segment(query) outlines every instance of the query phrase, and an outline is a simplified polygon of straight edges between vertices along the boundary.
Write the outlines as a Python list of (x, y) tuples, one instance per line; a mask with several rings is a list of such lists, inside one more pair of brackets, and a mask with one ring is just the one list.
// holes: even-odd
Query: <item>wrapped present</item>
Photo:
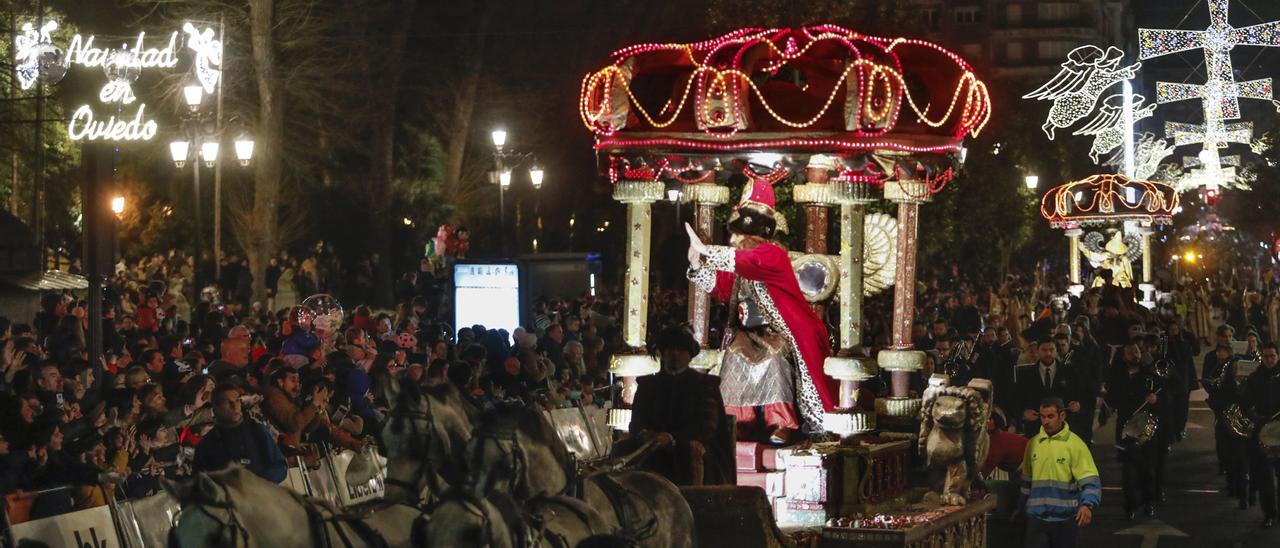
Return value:
[(735, 443), (735, 463), (737, 471), (742, 472), (763, 472), (767, 470), (764, 466), (764, 450), (766, 446), (760, 443), (739, 441)]
[(803, 501), (792, 501), (784, 496), (774, 500), (774, 514), (779, 525), (794, 526), (821, 526), (825, 524), (827, 518), (825, 509), (823, 509), (821, 503), (807, 503)]
[(785, 473), (776, 471), (772, 472), (739, 472), (737, 478), (737, 486), (752, 486), (759, 487), (764, 490), (767, 496), (771, 498), (780, 497), (785, 495)]

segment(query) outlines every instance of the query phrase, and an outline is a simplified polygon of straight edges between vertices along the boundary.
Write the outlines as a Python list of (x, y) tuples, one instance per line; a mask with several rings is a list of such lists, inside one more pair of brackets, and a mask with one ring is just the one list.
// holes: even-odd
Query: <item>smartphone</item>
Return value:
[(331, 422), (335, 423), (339, 423), (346, 417), (349, 412), (349, 406), (345, 404), (338, 407), (332, 415), (331, 418)]
[(65, 397), (63, 393), (56, 393), (55, 397), (56, 399), (56, 404), (58, 408), (63, 408), (65, 403)]

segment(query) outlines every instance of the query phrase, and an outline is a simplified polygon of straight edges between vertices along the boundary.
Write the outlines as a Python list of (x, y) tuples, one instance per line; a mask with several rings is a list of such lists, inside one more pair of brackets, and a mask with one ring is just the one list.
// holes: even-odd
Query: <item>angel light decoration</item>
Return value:
[[(1114, 94), (1104, 99), (1100, 108), (1090, 121), (1072, 133), (1074, 135), (1085, 135), (1094, 137), (1089, 154), (1094, 163), (1100, 163), (1100, 157), (1120, 146), (1124, 141), (1124, 136), (1131, 126), (1127, 125), (1124, 115), (1124, 94)], [(1131, 95), (1133, 112), (1132, 123), (1153, 116), (1156, 105), (1152, 104), (1144, 107), (1145, 97), (1139, 94)]]
[(1042, 129), (1049, 139), (1054, 139), (1056, 128), (1067, 128), (1089, 115), (1101, 94), (1115, 84), (1134, 77), (1141, 66), (1140, 61), (1121, 68), (1120, 64), (1124, 55), (1123, 51), (1113, 46), (1104, 51), (1096, 46), (1086, 45), (1073, 50), (1057, 75), (1039, 88), (1023, 96), (1024, 99), (1048, 100), (1053, 102), (1047, 119)]

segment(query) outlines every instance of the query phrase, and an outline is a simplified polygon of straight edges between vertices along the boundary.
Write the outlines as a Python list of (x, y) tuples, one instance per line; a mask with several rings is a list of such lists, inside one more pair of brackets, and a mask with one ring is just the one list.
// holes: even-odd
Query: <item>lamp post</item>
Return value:
[[(527, 162), (529, 179), (534, 190), (540, 190), (545, 179), (545, 171), (535, 160), (532, 153), (515, 151), (507, 147), (508, 133), (502, 129), (496, 129), (491, 132), (491, 138), (494, 148), (495, 170), (490, 173), (490, 182), (499, 185), (500, 232), (500, 241), (502, 256), (507, 257), (505, 218), (505, 193), (510, 187), (513, 175), (513, 169)], [(535, 197), (535, 217), (539, 215), (540, 203)], [(520, 218), (517, 214), (517, 224), (520, 224)], [(517, 213), (519, 213), (519, 205), (517, 201)], [(535, 250), (537, 240), (535, 235)]]
[(1024, 177), (1024, 182), (1027, 189), (1033, 191), (1037, 189), (1038, 185), (1039, 179), (1037, 175), (1028, 175)]
[[(209, 130), (206, 117), (201, 115), (200, 110), (204, 95), (204, 88), (197, 82), (193, 81), (183, 88), (183, 96), (189, 112), (182, 118), (181, 131), (184, 138), (169, 143), (171, 158), (178, 169), (182, 169), (189, 160), (191, 164), (194, 192), (194, 220), (196, 229), (193, 280), (197, 302), (201, 294), (200, 264), (202, 252), (201, 241), (203, 234), (203, 216), (200, 191), (201, 163), (210, 168), (219, 167), (219, 154), (221, 150), (221, 134), (217, 129)], [(233, 142), (235, 156), (242, 166), (248, 166), (253, 158), (254, 141), (242, 132)], [(215, 255), (215, 266), (218, 259)]]

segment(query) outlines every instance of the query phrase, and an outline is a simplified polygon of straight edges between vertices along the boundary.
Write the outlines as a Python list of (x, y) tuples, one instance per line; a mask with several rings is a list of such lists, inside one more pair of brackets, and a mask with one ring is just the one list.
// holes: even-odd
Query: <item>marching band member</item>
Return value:
[[(1143, 507), (1147, 516), (1155, 516), (1155, 505), (1161, 497), (1157, 471), (1167, 451), (1167, 444), (1160, 432), (1160, 423), (1164, 422), (1163, 406), (1157, 394), (1162, 387), (1162, 381), (1142, 359), (1141, 338), (1135, 338), (1122, 347), (1122, 359), (1111, 369), (1107, 385), (1107, 404), (1117, 411), (1116, 432), (1116, 443), (1122, 465), (1123, 486), (1126, 518), (1132, 520), (1140, 503)], [(1126, 428), (1127, 423), (1140, 412), (1150, 413), (1152, 417), (1157, 417), (1155, 431), (1135, 432), (1133, 427)]]
[(1280, 459), (1267, 455), (1262, 446), (1262, 430), (1267, 423), (1275, 420), (1280, 410), (1280, 374), (1276, 366), (1279, 356), (1276, 343), (1267, 343), (1260, 348), (1260, 367), (1247, 378), (1240, 394), (1240, 406), (1244, 414), (1255, 422), (1255, 433), (1249, 447), (1252, 480), (1259, 489), (1264, 517), (1261, 527), (1268, 528), (1274, 526), (1277, 516), (1277, 471), (1280, 467)]

